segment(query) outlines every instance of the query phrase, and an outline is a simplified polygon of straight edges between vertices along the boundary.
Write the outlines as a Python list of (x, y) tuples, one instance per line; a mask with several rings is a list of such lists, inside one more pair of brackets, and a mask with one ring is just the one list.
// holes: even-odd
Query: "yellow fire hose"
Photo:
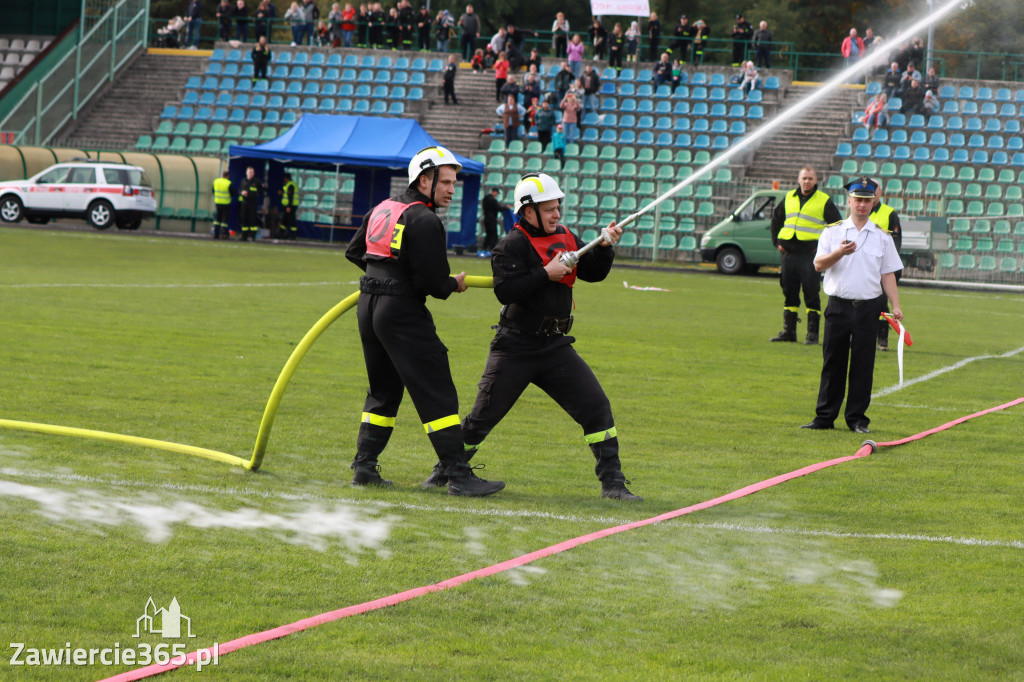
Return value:
[[(281, 401), (293, 374), (309, 349), (327, 328), (342, 315), (356, 305), (359, 293), (355, 292), (344, 299), (325, 314), (306, 334), (294, 350), (282, 370), (273, 388), (262, 418), (251, 459), (247, 460), (237, 456), (209, 449), (147, 438), (101, 431), (4, 419), (0, 419), (0, 428), (20, 430), (46, 434), (77, 437), (112, 442), (118, 442), (167, 451), (193, 455), (241, 467), (255, 472), (262, 465), (274, 420)], [(467, 287), (493, 288), (493, 278), (488, 276), (466, 276), (465, 281)]]

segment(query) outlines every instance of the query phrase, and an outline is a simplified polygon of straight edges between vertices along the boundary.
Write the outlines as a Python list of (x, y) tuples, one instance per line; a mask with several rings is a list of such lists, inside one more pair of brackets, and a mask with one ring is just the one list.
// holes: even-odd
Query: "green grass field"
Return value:
[[(531, 388), (478, 454), (486, 478), (506, 480), (506, 490), (490, 498), (464, 499), (419, 489), (435, 458), (408, 401), (381, 463), (395, 490), (352, 489), (347, 482), (366, 379), (353, 314), (344, 315), (308, 353), (284, 397), (260, 473), (202, 459), (126, 445), (0, 429), (0, 640), (41, 650), (183, 643), (188, 651), (442, 580), (603, 528), (668, 512), (816, 462), (855, 453), (864, 436), (797, 429), (814, 415), (821, 347), (767, 343), (782, 324), (777, 279), (615, 268), (606, 282), (576, 286), (576, 347), (593, 367), (613, 403), (629, 487), (647, 500), (631, 505), (600, 499), (591, 456), (576, 425), (543, 394)], [(232, 653), (201, 675), (224, 680), (455, 679), (1024, 679), (1024, 457), (1024, 407), (1018, 405), (919, 441), (829, 469), (706, 511), (603, 539), (518, 569)], [(124, 235), (4, 228), (0, 235), (0, 418), (102, 430), (205, 447), (248, 458), (271, 387), (295, 345), (320, 317), (354, 288), (358, 273), (340, 251)], [(899, 439), (1024, 395), (1024, 298), (1019, 294), (904, 288), (901, 303), (916, 344), (906, 353), (906, 386), (897, 391), (896, 353), (878, 355), (871, 439)], [(488, 289), (476, 289), (430, 306), (449, 354), (464, 413), (472, 403), (499, 306)], [(12, 647), (0, 665), (0, 679), (96, 680), (135, 666), (14, 666)], [(177, 597), (196, 637), (171, 640), (135, 631), (149, 597), (161, 608)], [(453, 269), (489, 275), (486, 261), (453, 258)], [(196, 671), (178, 670), (165, 679), (192, 678)], [(637, 292), (622, 283), (670, 289)]]

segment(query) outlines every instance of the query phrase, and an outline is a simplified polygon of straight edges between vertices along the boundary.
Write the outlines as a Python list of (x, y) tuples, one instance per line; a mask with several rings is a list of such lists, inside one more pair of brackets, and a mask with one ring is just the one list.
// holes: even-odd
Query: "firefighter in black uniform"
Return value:
[[(875, 203), (869, 218), (876, 225), (891, 236), (898, 254), (902, 245), (902, 229), (899, 216), (893, 208), (882, 202), (882, 189), (880, 183), (875, 190)], [(888, 351), (888, 336), (890, 325), (885, 319), (880, 319), (878, 324), (877, 345), (878, 350)], [(902, 273), (902, 269), (894, 273), (897, 284), (899, 283)], [(883, 312), (889, 313), (888, 300), (883, 305)]]
[[(531, 382), (551, 396), (582, 428), (584, 436), (596, 459), (595, 471), (602, 484), (602, 497), (639, 501), (627, 488), (618, 454), (619, 447), (610, 403), (592, 370), (571, 346), (575, 339), (569, 333), (572, 323), (572, 288), (576, 279), (593, 282), (605, 280), (615, 256), (611, 247), (621, 236), (622, 230), (613, 223), (602, 232), (603, 243), (580, 257), (575, 268), (560, 261), (559, 254), (566, 250), (574, 256), (581, 242), (560, 222), (560, 200), (565, 196), (554, 179), (545, 174), (528, 174), (516, 185), (514, 201), (518, 222), (493, 250), (492, 264), (495, 297), (504, 305), (472, 412), (462, 421), (466, 446), (473, 454)], [(426, 484), (436, 481), (437, 470)]]
[(798, 174), (798, 187), (785, 195), (784, 200), (777, 205), (773, 213), (770, 228), (773, 244), (781, 254), (780, 283), (784, 296), (783, 330), (769, 341), (776, 342), (796, 342), (801, 288), (808, 315), (808, 324), (805, 345), (818, 344), (821, 317), (820, 294), (821, 275), (813, 268), (818, 239), (825, 226), (842, 221), (842, 215), (827, 194), (817, 189), (817, 175), (813, 166), (804, 166)]
[(367, 273), (361, 279), (357, 315), (369, 385), (357, 440), (353, 485), (393, 485), (379, 474), (378, 459), (392, 433), (403, 392), (407, 389), (441, 464), (450, 495), (481, 496), (499, 492), (505, 483), (480, 480), (469, 466), (458, 411), (458, 398), (450, 370), (446, 348), (440, 340), (425, 302), (428, 295), (441, 299), (465, 290), (465, 272), (451, 277), (446, 252), (446, 231), (434, 209), (448, 206), (454, 193), (456, 176), (461, 167), (451, 152), (441, 147), (429, 147), (417, 153), (408, 166), (409, 188), (401, 195), (380, 203), (369, 213), (350, 243), (345, 256)]
[(241, 184), (240, 196), (242, 201), (241, 212), (241, 222), (242, 240), (246, 241), (251, 237), (254, 241), (257, 237), (259, 226), (258, 212), (260, 204), (260, 198), (265, 189), (263, 181), (255, 177), (255, 170), (252, 166), (246, 168), (246, 175)]

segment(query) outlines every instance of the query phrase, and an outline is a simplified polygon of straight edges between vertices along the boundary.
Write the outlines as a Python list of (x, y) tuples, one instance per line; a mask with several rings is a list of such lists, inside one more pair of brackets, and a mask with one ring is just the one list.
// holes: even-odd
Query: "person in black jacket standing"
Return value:
[(458, 101), (456, 96), (454, 83), (458, 68), (457, 59), (455, 55), (450, 55), (443, 74), (443, 88), (445, 101), (445, 105), (449, 104), (449, 97), (453, 105), (458, 105)]
[(619, 240), (623, 231), (613, 223), (602, 231), (603, 243), (580, 257), (575, 267), (562, 263), (558, 256), (565, 250), (575, 255), (581, 244), (574, 234), (560, 224), (560, 200), (565, 196), (554, 179), (545, 174), (526, 174), (515, 188), (515, 208), (519, 222), (493, 250), (492, 263), (495, 296), (504, 305), (473, 409), (462, 423), (468, 452), (475, 453), (492, 430), (508, 412), (531, 382), (551, 396), (582, 428), (584, 436), (596, 459), (595, 471), (602, 484), (602, 497), (637, 501), (641, 500), (627, 489), (618, 454), (619, 444), (609, 401), (590, 367), (573, 349), (574, 338), (569, 335), (572, 324), (572, 288), (577, 278), (594, 283), (606, 279), (614, 259), (613, 244)]
[(505, 483), (484, 481), (476, 476), (468, 464), (458, 412), (458, 396), (451, 374), (445, 345), (441, 342), (425, 302), (427, 296), (443, 299), (466, 289), (465, 272), (451, 277), (447, 259), (446, 230), (434, 210), (448, 206), (455, 191), (456, 174), (461, 168), (453, 153), (441, 147), (429, 147), (415, 154), (408, 167), (409, 187), (405, 192), (376, 206), (365, 218), (346, 250), (346, 257), (367, 273), (361, 278), (357, 315), (369, 385), (357, 439), (353, 485), (393, 485), (379, 474), (378, 458), (391, 436), (404, 391), (407, 389), (442, 467), (450, 495), (481, 496), (501, 491)]

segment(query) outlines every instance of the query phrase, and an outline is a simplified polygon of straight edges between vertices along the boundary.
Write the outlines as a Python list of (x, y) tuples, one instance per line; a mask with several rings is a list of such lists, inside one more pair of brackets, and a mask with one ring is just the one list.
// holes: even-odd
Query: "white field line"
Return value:
[(26, 284), (0, 284), (0, 288), (11, 289), (79, 288), (132, 288), (145, 289), (230, 288), (263, 287), (306, 287), (358, 285), (358, 281), (341, 282), (335, 281), (322, 281), (320, 282), (289, 282), (267, 283), (260, 282), (246, 283), (169, 283), (165, 284), (145, 283), (44, 283)]
[[(538, 511), (431, 505), (373, 500), (364, 500), (307, 494), (279, 493), (233, 487), (223, 488), (197, 484), (157, 483), (104, 478), (78, 474), (24, 471), (6, 468), (0, 470), (1, 475), (62, 482), (98, 484), (136, 489), (147, 488), (178, 492), (195, 492), (211, 495), (227, 496), (236, 501), (246, 496), (290, 501), (331, 502), (385, 509), (450, 513), (469, 516), (525, 519), (525, 518), (618, 526), (635, 520), (613, 517), (569, 515)], [(987, 540), (979, 538), (892, 533), (865, 533), (808, 529), (796, 529), (718, 522), (695, 522), (674, 520), (670, 522), (687, 528), (729, 531), (752, 534), (771, 534), (834, 538), (925, 542), (966, 546), (1024, 549), (1024, 540)]]
[(965, 366), (970, 363), (978, 360), (1010, 358), (1024, 352), (1024, 345), (1020, 348), (997, 355), (985, 355), (966, 358), (951, 365), (934, 370), (928, 374), (905, 381), (902, 385), (898, 384), (890, 386), (871, 395), (872, 399), (885, 396), (913, 385), (919, 383), (930, 380), (941, 375), (958, 369)]

